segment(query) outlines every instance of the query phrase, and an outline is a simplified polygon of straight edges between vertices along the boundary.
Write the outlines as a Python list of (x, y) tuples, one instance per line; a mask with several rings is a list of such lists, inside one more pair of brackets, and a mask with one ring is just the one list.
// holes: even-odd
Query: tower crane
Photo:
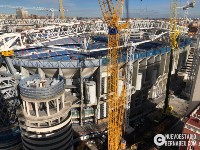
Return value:
[(42, 11), (47, 11), (51, 13), (51, 19), (54, 19), (55, 13), (55, 11), (59, 11), (53, 8), (48, 8), (38, 7), (34, 7), (32, 8), (27, 8), (30, 9)]
[(110, 150), (114, 150), (125, 149), (125, 143), (123, 139), (122, 138), (123, 131), (124, 119), (126, 100), (126, 88), (124, 84), (122, 90), (122, 91), (118, 96), (118, 91), (119, 69), (119, 63), (118, 59), (119, 53), (119, 48), (120, 30), (128, 28), (128, 23), (119, 23), (120, 17), (121, 19), (123, 4), (124, 4), (124, 0), (118, 0), (114, 2), (111, 0), (99, 0), (99, 4), (101, 8), (104, 19), (108, 26), (108, 61), (107, 70), (109, 77), (108, 76), (107, 89), (108, 111), (108, 149)]
[(59, 7), (60, 15), (62, 20), (65, 19), (65, 15), (64, 11), (63, 0), (59, 0)]
[(180, 7), (176, 7), (182, 9), (183, 9), (185, 13), (184, 14), (184, 19), (186, 22), (187, 25), (188, 17), (188, 9), (190, 8), (194, 8), (196, 2), (197, 1), (193, 0), (190, 2), (190, 0), (187, 0), (186, 5)]
[(171, 80), (171, 76), (173, 61), (174, 57), (173, 59), (174, 52), (178, 47), (178, 37), (180, 33), (180, 32), (177, 28), (177, 7), (178, 3), (177, 0), (170, 0), (170, 43), (171, 51), (170, 56), (169, 69), (167, 81), (166, 88), (166, 93), (164, 105), (163, 111), (165, 115), (166, 114), (170, 111), (169, 103), (170, 91)]
[(188, 9), (190, 8), (194, 8), (195, 4), (195, 0), (192, 0), (192, 2), (189, 2), (189, 0), (187, 0), (187, 4), (184, 6), (183, 7), (184, 12), (185, 10), (184, 18), (187, 22), (188, 18)]
[(39, 7), (30, 7), (16, 6), (4, 5), (0, 5), (1, 8), (6, 8), (17, 9), (22, 8), (28, 10), (33, 10), (42, 11), (46, 11), (51, 12), (51, 19), (54, 19), (54, 12), (57, 11), (59, 11), (53, 8), (49, 8)]

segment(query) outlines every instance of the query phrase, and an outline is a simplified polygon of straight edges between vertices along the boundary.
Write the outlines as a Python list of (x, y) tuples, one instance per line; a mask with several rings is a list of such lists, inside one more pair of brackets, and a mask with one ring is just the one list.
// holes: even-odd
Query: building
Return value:
[(16, 18), (19, 19), (27, 19), (28, 17), (28, 11), (22, 8), (18, 8), (20, 9), (16, 9)]
[(187, 114), (188, 115), (198, 106), (200, 105), (200, 97), (199, 93), (200, 81), (200, 62), (199, 58), (200, 50), (200, 35), (199, 33), (193, 37), (192, 40), (191, 49), (190, 53), (188, 57), (188, 60), (190, 60), (190, 62), (188, 61), (187, 65), (186, 65), (188, 69), (186, 70), (190, 70), (187, 75), (186, 86), (184, 92), (187, 93), (186, 95), (190, 101), (190, 104), (188, 109)]
[[(189, 119), (188, 120), (185, 124), (184, 128), (182, 132), (184, 134), (194, 134), (196, 135), (195, 139), (188, 139), (186, 140), (187, 144), (187, 146), (181, 147), (180, 146), (180, 150), (199, 150), (200, 138), (200, 106), (196, 108), (191, 114)], [(197, 143), (193, 145), (192, 143), (193, 141)]]
[(69, 150), (73, 149), (72, 133), (71, 122), (71, 111), (70, 113), (71, 104), (70, 100), (66, 101), (66, 95), (64, 87), (64, 81), (62, 78), (58, 79), (54, 78), (45, 78), (38, 76), (30, 76), (20, 81), (20, 94), (22, 101), (23, 106), (18, 112), (18, 116), (19, 123), (21, 130), (22, 142), (25, 150), (33, 149), (31, 150), (47, 149), (64, 150), (68, 149)]
[(15, 19), (16, 17), (16, 15), (14, 14), (8, 14), (10, 15), (6, 14), (0, 14), (0, 19)]

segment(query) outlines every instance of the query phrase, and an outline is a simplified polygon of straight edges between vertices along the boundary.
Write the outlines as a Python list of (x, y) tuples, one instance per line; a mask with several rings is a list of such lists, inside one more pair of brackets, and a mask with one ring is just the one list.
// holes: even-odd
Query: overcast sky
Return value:
[[(169, 15), (169, 10), (170, 0), (141, 0), (129, 0), (129, 12), (131, 17), (147, 17), (151, 18), (160, 17), (168, 17)], [(102, 16), (98, 2), (98, 0), (63, 0), (63, 2), (66, 12), (65, 11), (66, 16), (70, 16), (89, 17), (100, 17)], [(27, 7), (41, 7), (58, 9), (59, 5), (58, 0), (0, 0), (0, 5), (22, 6)], [(199, 17), (200, 15), (200, 0), (196, 1), (196, 7), (192, 9), (189, 10), (189, 16), (192, 17)], [(15, 9), (4, 8), (0, 8), (0, 13), (13, 14), (15, 13)], [(31, 10), (29, 10), (29, 13), (35, 14), (50, 15), (50, 13), (46, 12), (39, 12)], [(186, 4), (186, 0), (178, 0), (180, 6), (180, 3), (182, 6)], [(183, 16), (183, 11), (180, 11), (178, 15)]]

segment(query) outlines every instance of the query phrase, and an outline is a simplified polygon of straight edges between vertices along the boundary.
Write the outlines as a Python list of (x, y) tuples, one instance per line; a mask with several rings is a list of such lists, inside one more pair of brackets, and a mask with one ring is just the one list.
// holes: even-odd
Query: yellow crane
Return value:
[(64, 11), (63, 0), (59, 0), (59, 7), (60, 15), (62, 20), (65, 19), (65, 15)]
[(118, 96), (118, 92), (119, 70), (119, 63), (118, 58), (119, 54), (119, 50), (120, 30), (128, 28), (128, 23), (119, 23), (120, 18), (121, 18), (123, 6), (124, 4), (124, 0), (117, 0), (113, 2), (112, 0), (99, 0), (99, 2), (105, 22), (107, 23), (108, 27), (108, 60), (107, 70), (108, 74), (107, 90), (108, 108), (108, 149), (110, 150), (114, 150), (125, 149), (125, 143), (123, 139), (122, 138), (124, 122), (124, 118), (126, 99), (126, 89), (125, 85), (123, 85), (122, 92)]
[(177, 0), (170, 0), (170, 43), (171, 51), (170, 56), (169, 69), (167, 82), (166, 87), (166, 93), (165, 102), (163, 110), (163, 111), (166, 115), (171, 109), (171, 107), (169, 107), (170, 88), (171, 80), (171, 74), (173, 62), (174, 52), (178, 47), (178, 37), (180, 33), (180, 32), (177, 28), (177, 9), (178, 4)]

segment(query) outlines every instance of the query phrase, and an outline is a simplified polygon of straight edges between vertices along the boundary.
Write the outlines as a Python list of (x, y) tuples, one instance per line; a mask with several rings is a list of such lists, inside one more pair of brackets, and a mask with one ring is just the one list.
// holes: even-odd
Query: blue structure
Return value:
[[(106, 65), (107, 65), (108, 59), (109, 58), (106, 58), (108, 52), (107, 48), (101, 49), (100, 50), (96, 49), (90, 50), (83, 52), (76, 49), (72, 49), (71, 47), (77, 48), (79, 46), (75, 45), (71, 45), (69, 49), (67, 48), (63, 50), (63, 48), (53, 48), (55, 49), (46, 48), (30, 49), (24, 50), (24, 55), (22, 55), (22, 51), (19, 51), (15, 52), (16, 56), (20, 59), (13, 59), (13, 64), (17, 66), (31, 67), (48, 68), (75, 68), (96, 67)], [(135, 59), (133, 60), (142, 59), (148, 57), (159, 55), (170, 52), (171, 48), (164, 43), (152, 42), (148, 42), (150, 43), (145, 43), (137, 47), (133, 57)], [(191, 40), (188, 38), (185, 39), (180, 41), (179, 48), (182, 48), (191, 44)], [(122, 54), (120, 54), (119, 62), (126, 62), (126, 49), (122, 49)], [(49, 62), (51, 62), (51, 65), (49, 65)]]

